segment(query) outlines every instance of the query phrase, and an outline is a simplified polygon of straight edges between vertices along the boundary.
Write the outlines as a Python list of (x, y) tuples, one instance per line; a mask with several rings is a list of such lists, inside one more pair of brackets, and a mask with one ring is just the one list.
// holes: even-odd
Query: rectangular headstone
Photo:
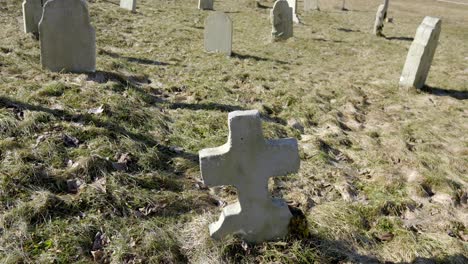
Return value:
[(273, 9), (271, 11), (270, 17), (272, 25), (272, 40), (274, 41), (281, 40), (285, 40), (293, 36), (293, 11), (286, 0), (279, 0), (274, 3)]
[(441, 21), (439, 18), (431, 17), (426, 17), (418, 28), (413, 42), (409, 50), (407, 57), (400, 80), (400, 87), (405, 88), (409, 88), (413, 87), (419, 89), (423, 88), (425, 84), (432, 62), (438, 43), (441, 30)]
[(214, 0), (199, 0), (198, 7), (198, 9), (203, 10), (213, 10), (213, 8)]
[(94, 72), (96, 61), (96, 50), (95, 31), (90, 22), (88, 10), (85, 0), (48, 0), (44, 6), (43, 16), (39, 24), (39, 31), (41, 51), (41, 61), (44, 68), (57, 72), (63, 71), (70, 72)]
[(383, 36), (383, 33), (382, 33), (384, 25), (385, 7), (383, 4), (381, 5), (379, 5), (376, 15), (374, 26), (374, 30), (373, 31), (374, 35), (379, 36)]
[(136, 10), (136, 0), (120, 0), (120, 7), (124, 9), (126, 9), (130, 11), (135, 12)]
[(24, 28), (25, 33), (37, 33), (39, 32), (38, 27), (39, 22), (42, 16), (43, 7), (42, 2), (42, 0), (25, 0), (22, 5)]
[(206, 20), (205, 26), (204, 39), (205, 50), (208, 52), (218, 52), (223, 53), (230, 56), (232, 52), (232, 22), (230, 18), (224, 13), (220, 12), (216, 12), (208, 16)]
[(293, 20), (294, 23), (299, 23), (299, 19), (297, 15), (297, 0), (287, 0), (288, 2), (289, 7), (292, 8), (293, 16), (292, 14)]

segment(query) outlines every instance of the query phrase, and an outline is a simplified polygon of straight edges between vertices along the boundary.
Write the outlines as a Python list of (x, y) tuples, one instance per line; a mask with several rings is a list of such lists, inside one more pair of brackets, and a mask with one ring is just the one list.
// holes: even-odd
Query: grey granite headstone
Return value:
[(232, 52), (232, 22), (230, 18), (224, 13), (220, 12), (216, 12), (208, 16), (205, 23), (204, 42), (206, 52), (218, 52), (223, 53), (230, 56)]
[(90, 22), (88, 10), (85, 0), (48, 0), (44, 6), (43, 16), (39, 24), (40, 41), (41, 51), (41, 60), (43, 68), (57, 72), (61, 71), (72, 72), (95, 72), (96, 54), (95, 31)]
[(319, 4), (319, 0), (304, 0), (304, 11), (306, 12), (314, 10), (320, 10)]
[(43, 6), (42, 2), (46, 0), (25, 0), (22, 5), (24, 28), (25, 33), (38, 33), (38, 25), (40, 20), (42, 16)]
[(199, 0), (198, 7), (198, 9), (203, 10), (213, 10), (213, 8), (214, 0)]
[(391, 0), (384, 0), (384, 12), (383, 10), (384, 14), (384, 21), (387, 17), (387, 14), (389, 5), (389, 1)]
[(120, 7), (124, 9), (126, 9), (130, 11), (135, 12), (136, 10), (136, 0), (120, 0)]
[(383, 36), (383, 33), (382, 33), (384, 25), (385, 7), (383, 4), (381, 5), (379, 5), (376, 15), (373, 32), (375, 36)]
[(409, 88), (413, 87), (419, 89), (423, 88), (429, 72), (437, 46), (441, 30), (441, 21), (439, 18), (431, 17), (425, 17), (422, 23), (418, 28), (413, 42), (409, 50), (407, 57), (400, 80), (400, 88)]
[(212, 223), (209, 228), (211, 236), (216, 239), (221, 239), (229, 235), (240, 235), (244, 240), (255, 243), (282, 238), (288, 233), (288, 226), (292, 215), (286, 203), (280, 199), (272, 199), (268, 189), (268, 178), (278, 176), (284, 176), (291, 173), (295, 173), (299, 170), (300, 162), (297, 140), (292, 138), (275, 140), (266, 140), (263, 135), (260, 115), (258, 111), (236, 111), (228, 114), (229, 135), (227, 143), (219, 147), (201, 150), (199, 154), (201, 172), (204, 183), (210, 187), (216, 187), (222, 185), (234, 185), (238, 191), (238, 202), (228, 205), (223, 209), (218, 222)]
[(281, 40), (285, 40), (293, 36), (293, 10), (289, 6), (287, 0), (277, 0), (274, 5), (270, 15), (272, 26), (272, 40), (274, 41)]
[(289, 7), (292, 8), (293, 16), (292, 14), (293, 20), (293, 22), (298, 23), (300, 22), (298, 17), (297, 14), (297, 0), (287, 0), (288, 2)]

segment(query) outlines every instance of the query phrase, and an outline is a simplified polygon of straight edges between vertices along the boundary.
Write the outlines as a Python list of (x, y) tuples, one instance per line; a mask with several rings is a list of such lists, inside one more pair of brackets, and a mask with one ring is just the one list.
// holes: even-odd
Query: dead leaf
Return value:
[(104, 105), (102, 105), (96, 108), (92, 108), (88, 110), (88, 113), (91, 114), (95, 114), (97, 115), (102, 113), (106, 110), (105, 109)]

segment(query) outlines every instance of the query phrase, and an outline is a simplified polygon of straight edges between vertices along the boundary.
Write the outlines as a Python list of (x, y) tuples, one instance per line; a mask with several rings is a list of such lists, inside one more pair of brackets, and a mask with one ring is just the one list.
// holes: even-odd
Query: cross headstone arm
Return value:
[(300, 165), (300, 158), (298, 152), (298, 147), (297, 140), (292, 138), (288, 138), (290, 139), (271, 140), (266, 141), (268, 157), (272, 165), (271, 170), (269, 177), (282, 176), (289, 174), (298, 172)]
[(230, 157), (229, 153), (230, 149), (230, 144), (226, 144), (219, 147), (213, 148), (204, 149), (199, 152), (200, 166), (201, 172), (201, 176), (203, 180), (206, 185), (211, 187), (223, 185), (233, 185), (235, 175), (232, 175), (232, 170), (228, 168), (232, 162), (230, 161)]

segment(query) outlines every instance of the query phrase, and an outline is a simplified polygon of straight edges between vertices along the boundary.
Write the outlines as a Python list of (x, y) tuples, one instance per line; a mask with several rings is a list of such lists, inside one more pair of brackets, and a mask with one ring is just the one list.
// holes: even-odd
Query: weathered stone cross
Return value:
[(229, 135), (228, 142), (222, 146), (215, 148), (201, 150), (199, 154), (202, 178), (207, 186), (212, 187), (222, 185), (234, 185), (238, 191), (238, 202), (225, 207), (218, 221), (210, 225), (210, 235), (216, 239), (220, 239), (229, 234), (238, 234), (245, 240), (251, 242), (259, 242), (281, 238), (287, 234), (289, 221), (292, 216), (286, 203), (281, 199), (272, 200), (268, 190), (268, 178), (275, 176), (280, 176), (297, 172), (300, 164), (297, 141), (296, 139), (265, 140), (263, 135), (260, 116), (258, 110), (250, 111), (237, 111), (229, 113), (228, 121), (229, 127)]

